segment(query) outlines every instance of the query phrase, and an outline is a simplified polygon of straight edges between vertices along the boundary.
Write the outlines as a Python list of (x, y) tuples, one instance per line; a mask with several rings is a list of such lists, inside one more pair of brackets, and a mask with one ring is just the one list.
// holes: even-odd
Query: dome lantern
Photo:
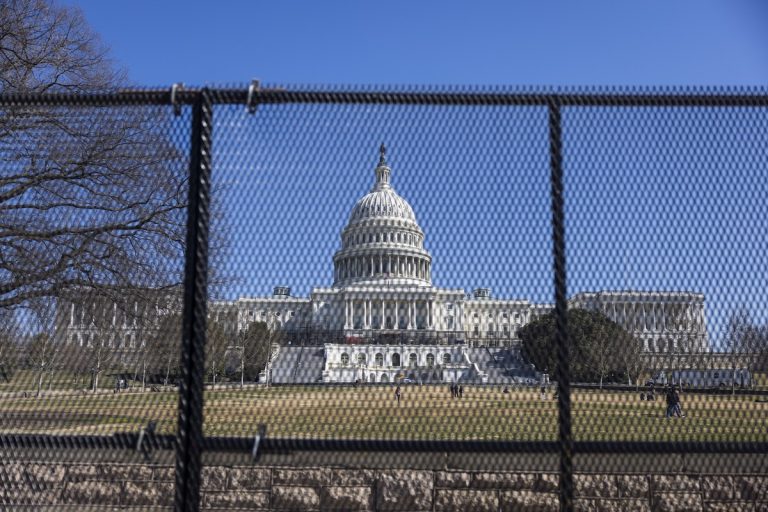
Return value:
[(376, 182), (372, 190), (372, 192), (391, 188), (389, 182), (391, 172), (391, 168), (386, 164), (386, 148), (383, 142), (379, 149), (380, 154), (379, 163), (375, 170), (376, 178)]

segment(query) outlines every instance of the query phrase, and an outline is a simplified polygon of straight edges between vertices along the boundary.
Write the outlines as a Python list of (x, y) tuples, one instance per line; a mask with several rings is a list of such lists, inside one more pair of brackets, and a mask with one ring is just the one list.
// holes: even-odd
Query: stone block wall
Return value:
[[(558, 474), (539, 472), (505, 472), (392, 469), (348, 469), (328, 467), (297, 468), (253, 466), (210, 466), (203, 469), (201, 493), (203, 510), (316, 511), (408, 511), (414, 512), (475, 511), (558, 511)], [(15, 506), (36, 509), (48, 506), (112, 510), (117, 509), (166, 509), (172, 505), (174, 490), (174, 472), (172, 466), (110, 463), (96, 464), (7, 462), (0, 465), (0, 509), (11, 509)], [(644, 474), (575, 474), (576, 509), (583, 511), (751, 511), (768, 511), (768, 475)]]

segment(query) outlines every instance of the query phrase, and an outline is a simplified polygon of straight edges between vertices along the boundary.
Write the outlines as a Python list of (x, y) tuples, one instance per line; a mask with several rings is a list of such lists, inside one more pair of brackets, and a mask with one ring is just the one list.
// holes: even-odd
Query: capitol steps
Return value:
[(272, 366), (272, 384), (304, 384), (315, 383), (321, 379), (325, 361), (323, 348), (314, 346), (310, 347), (302, 347), (282, 346)]

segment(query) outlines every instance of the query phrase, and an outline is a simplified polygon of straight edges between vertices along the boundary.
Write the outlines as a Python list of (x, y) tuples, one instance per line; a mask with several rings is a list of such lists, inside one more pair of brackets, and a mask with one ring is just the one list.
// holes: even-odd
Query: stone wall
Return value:
[[(392, 469), (347, 469), (326, 467), (296, 468), (253, 466), (207, 466), (202, 473), (202, 507), (206, 510), (246, 510), (384, 511), (558, 511), (557, 474), (542, 472), (505, 472)], [(0, 467), (0, 509), (22, 508), (39, 509), (50, 506), (95, 510), (165, 508), (173, 504), (174, 471), (172, 466), (140, 464), (97, 464), (4, 462)], [(768, 511), (768, 475), (575, 474), (576, 509), (587, 511)]]

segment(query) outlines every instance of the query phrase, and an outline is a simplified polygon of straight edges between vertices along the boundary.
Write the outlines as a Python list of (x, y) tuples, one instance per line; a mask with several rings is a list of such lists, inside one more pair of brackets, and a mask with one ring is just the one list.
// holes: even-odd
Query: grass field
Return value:
[[(497, 387), (465, 387), (464, 397), (458, 400), (451, 397), (447, 386), (404, 386), (401, 405), (396, 405), (392, 387), (283, 387), (206, 391), (205, 430), (206, 435), (253, 436), (259, 423), (265, 423), (271, 436), (347, 438), (555, 440), (557, 433), (557, 405), (550, 395), (542, 401), (537, 389), (517, 389), (506, 395)], [(576, 440), (699, 441), (768, 441), (768, 405), (749, 395), (709, 395), (686, 393), (681, 396), (686, 418), (664, 419), (665, 402), (658, 399), (653, 402), (640, 401), (637, 393), (576, 390), (573, 394), (573, 432)], [(97, 394), (54, 394), (41, 398), (0, 397), (0, 433), (112, 434), (117, 431), (135, 431), (151, 419), (158, 420), (161, 433), (175, 432), (178, 397), (175, 392), (109, 393)]]

